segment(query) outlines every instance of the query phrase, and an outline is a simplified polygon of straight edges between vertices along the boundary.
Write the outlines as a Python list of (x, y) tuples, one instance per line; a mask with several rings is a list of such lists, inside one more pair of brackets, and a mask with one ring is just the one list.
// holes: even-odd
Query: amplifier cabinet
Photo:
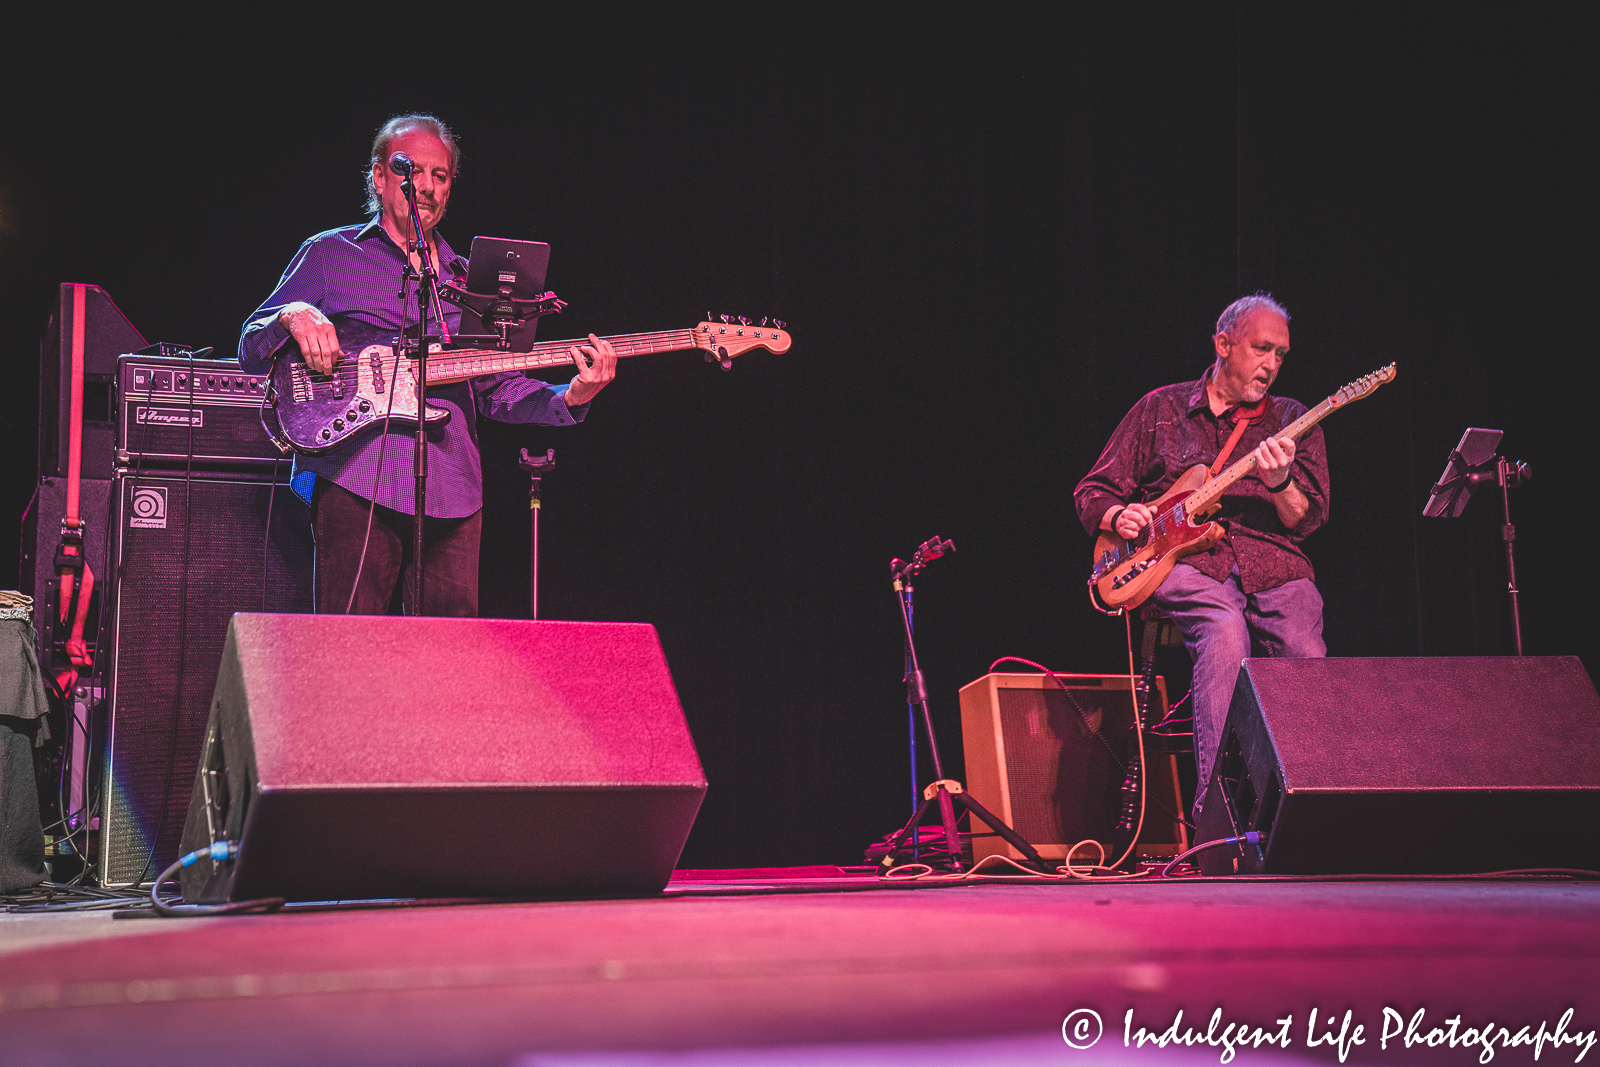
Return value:
[[(308, 511), (283, 480), (276, 484), (240, 475), (147, 472), (120, 472), (111, 485), (111, 564), (117, 577), (110, 613), (110, 712), (102, 763), (103, 812), (96, 870), (102, 885), (121, 886), (150, 880), (175, 859), (229, 623), (237, 611), (311, 612), (312, 608), (312, 543)], [(272, 531), (266, 530), (270, 498)]]
[(237, 361), (134, 355), (124, 355), (118, 359), (118, 451), (128, 454), (124, 464), (141, 469), (183, 467), (191, 462), (199, 468), (254, 467), (284, 459), (261, 426), (260, 410), (268, 377), (244, 373)]
[(61, 283), (40, 345), (39, 414), (39, 476), (67, 476), (71, 421), (72, 352), (81, 346), (84, 376), (82, 412), (81, 477), (107, 479), (112, 476), (115, 415), (110, 402), (118, 354), (145, 348), (146, 342), (102, 288), (91, 284)]
[(1218, 840), (1257, 830), (1262, 843), (1214, 847), (1198, 855), (1206, 874), (1465, 873), (1552, 867), (1596, 869), (1600, 858), (1600, 697), (1577, 656), (1244, 659), (1199, 821), (1199, 840)]
[[(974, 798), (999, 816), (1046, 858), (1063, 859), (1074, 844), (1087, 839), (1098, 840), (1112, 860), (1134, 712), (1128, 675), (1061, 675), (1084, 714), (1049, 676), (1023, 673), (991, 673), (964, 686), (960, 694), (967, 789)], [(1146, 734), (1146, 812), (1138, 853), (1168, 857), (1188, 846), (1184, 825), (1172, 817), (1183, 810), (1177, 775), (1177, 756)], [(1020, 860), (1021, 854), (997, 835), (973, 837), (973, 861), (994, 853)], [(1150, 715), (1159, 722), (1167, 708), (1165, 680), (1158, 676), (1152, 693)], [(1079, 849), (1073, 862), (1093, 862), (1093, 849)]]

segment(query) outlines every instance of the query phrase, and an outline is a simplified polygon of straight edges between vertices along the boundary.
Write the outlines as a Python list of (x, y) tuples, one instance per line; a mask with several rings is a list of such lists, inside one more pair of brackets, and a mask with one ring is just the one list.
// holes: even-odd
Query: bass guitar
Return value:
[[(1180, 559), (1212, 548), (1226, 533), (1219, 523), (1205, 520), (1219, 509), (1223, 492), (1257, 467), (1253, 452), (1211, 479), (1205, 463), (1187, 469), (1166, 493), (1148, 505), (1155, 514), (1151, 522), (1131, 541), (1111, 531), (1102, 531), (1096, 541), (1089, 583), (1091, 598), (1101, 610), (1113, 614), (1139, 606), (1153, 594)], [(1299, 417), (1275, 436), (1298, 438), (1335, 410), (1370, 393), (1397, 376), (1394, 363), (1350, 383)]]
[[(398, 359), (388, 344), (367, 344), (355, 355), (345, 354), (326, 375), (313, 372), (292, 344), (273, 363), (264, 404), (275, 412), (279, 432), (267, 431), (280, 448), (312, 455), (328, 452), (390, 418), (413, 426), (417, 420), (415, 359)], [(736, 356), (757, 348), (781, 354), (791, 346), (788, 331), (763, 325), (702, 322), (692, 329), (621, 335), (607, 338), (619, 357), (698, 349), (727, 369)], [(529, 351), (517, 352), (494, 349), (435, 350), (429, 355), (427, 380), (430, 387), (506, 371), (534, 371), (574, 365), (570, 349), (586, 342), (564, 340), (537, 343)], [(444, 423), (451, 415), (446, 408), (426, 405), (421, 419), (430, 425)]]

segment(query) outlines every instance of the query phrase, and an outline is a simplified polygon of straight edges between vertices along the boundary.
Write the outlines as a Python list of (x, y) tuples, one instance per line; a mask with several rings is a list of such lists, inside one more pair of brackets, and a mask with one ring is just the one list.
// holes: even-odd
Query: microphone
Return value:
[(409, 156), (403, 152), (397, 152), (389, 157), (389, 169), (396, 175), (408, 178), (412, 176), (415, 169), (415, 165)]

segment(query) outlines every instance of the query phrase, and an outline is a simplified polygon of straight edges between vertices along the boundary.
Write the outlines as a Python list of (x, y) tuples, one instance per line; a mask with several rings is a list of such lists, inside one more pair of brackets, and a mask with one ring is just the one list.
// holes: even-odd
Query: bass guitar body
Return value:
[[(414, 425), (417, 420), (414, 360), (395, 360), (390, 346), (369, 344), (353, 358), (345, 357), (328, 376), (314, 373), (298, 355), (277, 360), (271, 371), (271, 383), (274, 399), (282, 399), (276, 409), (282, 432), (296, 450), (311, 455), (325, 453), (382, 422), (388, 414), (400, 425)], [(428, 405), (423, 419), (431, 426), (444, 423), (451, 416), (448, 409)]]
[(1090, 586), (1105, 610), (1114, 612), (1138, 607), (1155, 592), (1176, 564), (1184, 557), (1211, 549), (1226, 533), (1220, 524), (1204, 519), (1221, 505), (1213, 503), (1200, 515), (1189, 514), (1188, 499), (1208, 481), (1208, 467), (1203, 464), (1187, 469), (1167, 492), (1147, 506), (1156, 514), (1151, 523), (1131, 542), (1112, 532), (1101, 532), (1096, 542)]

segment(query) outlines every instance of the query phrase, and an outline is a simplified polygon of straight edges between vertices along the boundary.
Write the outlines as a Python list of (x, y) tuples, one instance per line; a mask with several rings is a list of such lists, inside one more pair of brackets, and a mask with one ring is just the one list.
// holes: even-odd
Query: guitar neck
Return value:
[[(532, 349), (522, 352), (503, 351), (496, 349), (447, 351), (430, 356), (428, 364), (429, 385), (441, 385), (499, 372), (536, 370), (573, 365), (570, 349), (584, 341), (550, 341), (535, 344)], [(693, 330), (688, 329), (613, 336), (607, 338), (619, 357), (685, 350), (697, 347)]]
[[(1210, 507), (1237, 481), (1254, 470), (1258, 464), (1253, 453), (1237, 461), (1190, 496), (1187, 509), (1190, 514), (1198, 515)], [(1287, 437), (1296, 439), (1308, 431), (1339, 406), (1335, 396), (1330, 396), (1295, 420), (1273, 437)]]

